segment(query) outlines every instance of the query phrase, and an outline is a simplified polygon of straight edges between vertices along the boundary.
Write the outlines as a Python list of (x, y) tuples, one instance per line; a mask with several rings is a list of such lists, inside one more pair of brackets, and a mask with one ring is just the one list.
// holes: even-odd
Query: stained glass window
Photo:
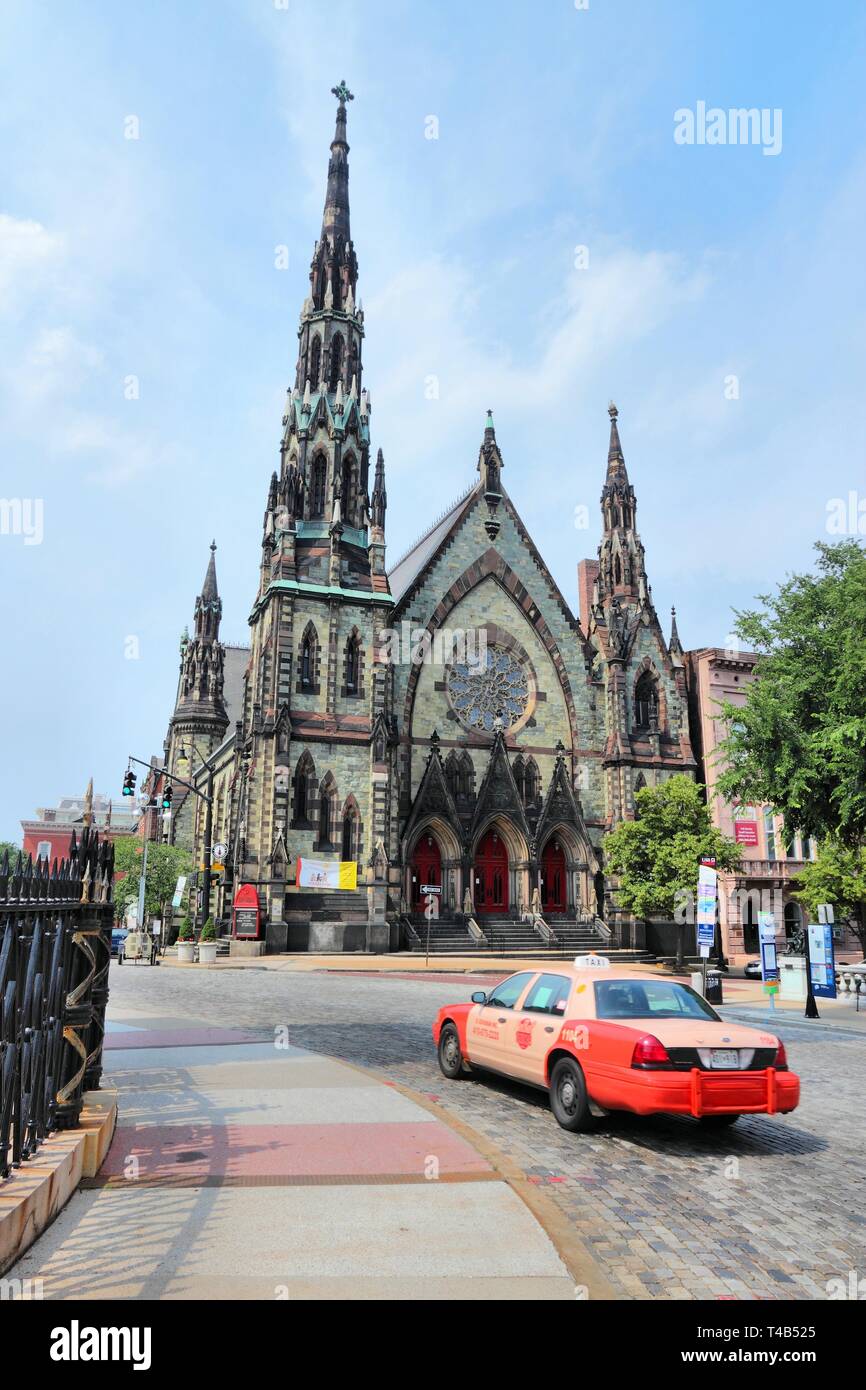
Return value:
[(510, 652), (488, 646), (483, 664), (456, 663), (449, 668), (447, 675), (447, 686), (450, 703), (461, 722), (468, 728), (493, 733), (496, 718), (501, 718), (504, 730), (521, 720), (526, 710), (529, 694), (527, 674), (519, 662)]

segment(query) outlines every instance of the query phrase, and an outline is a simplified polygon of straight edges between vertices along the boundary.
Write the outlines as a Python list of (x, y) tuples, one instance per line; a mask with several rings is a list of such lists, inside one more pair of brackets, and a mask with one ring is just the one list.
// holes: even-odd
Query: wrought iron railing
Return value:
[(47, 861), (21, 858), (11, 869), (7, 850), (0, 861), (0, 1183), (23, 1161), (31, 1157), (51, 1131), (76, 1127), (80, 1119), (84, 1091), (99, 1088), (111, 952), (113, 844), (100, 840), (96, 831), (85, 827), (78, 841), (73, 831), (68, 858), (49, 866)]

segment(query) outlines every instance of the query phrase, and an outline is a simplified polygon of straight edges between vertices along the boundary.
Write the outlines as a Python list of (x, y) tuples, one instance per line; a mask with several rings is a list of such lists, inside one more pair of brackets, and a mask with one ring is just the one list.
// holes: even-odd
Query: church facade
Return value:
[[(227, 919), (236, 888), (251, 883), (258, 893), (269, 949), (395, 949), (412, 939), (430, 884), (439, 888), (439, 922), (495, 940), (496, 924), (575, 922), (622, 940), (613, 885), (604, 871), (603, 837), (620, 819), (633, 815), (635, 791), (676, 773), (695, 773), (688, 724), (685, 661), (674, 623), (666, 638), (654, 607), (615, 407), (609, 406), (609, 445), (602, 485), (598, 555), (578, 566), (579, 617), (569, 607), (506, 491), (507, 463), (489, 413), (465, 493), (394, 566), (386, 567), (386, 461), (373, 444), (371, 399), (363, 375), (364, 314), (358, 295), (358, 263), (350, 229), (346, 89), (341, 83), (322, 223), (299, 324), (297, 365), (283, 414), (280, 467), (267, 486), (249, 652), (221, 646), (214, 551), (195, 613), (195, 633), (183, 647), (180, 686), (166, 741), (166, 767), (180, 777), (192, 765), (197, 786), (213, 785), (211, 841), (226, 845), (226, 868), (212, 902), (213, 914)], [(358, 888), (331, 893), (304, 889), (295, 881), (298, 858), (357, 863)], [(171, 833), (204, 854), (204, 802), (187, 796)], [(243, 659), (243, 676), (228, 693), (225, 673)]]

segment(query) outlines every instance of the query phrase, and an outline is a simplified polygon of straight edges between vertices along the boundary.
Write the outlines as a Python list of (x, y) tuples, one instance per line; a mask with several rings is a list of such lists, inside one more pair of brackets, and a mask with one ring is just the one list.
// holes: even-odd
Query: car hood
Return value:
[(739, 1048), (778, 1047), (778, 1040), (776, 1036), (768, 1032), (739, 1024), (696, 1019), (664, 1019), (650, 1017), (642, 1019), (629, 1019), (626, 1025), (640, 1031), (650, 1033), (666, 1046), (679, 1047), (735, 1047)]

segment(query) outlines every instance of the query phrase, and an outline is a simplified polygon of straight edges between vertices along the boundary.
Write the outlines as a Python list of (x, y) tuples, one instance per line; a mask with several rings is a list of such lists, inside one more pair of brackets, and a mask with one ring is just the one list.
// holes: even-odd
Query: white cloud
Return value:
[(66, 249), (63, 237), (49, 231), (37, 221), (16, 218), (6, 213), (0, 213), (0, 315), (14, 315), (35, 294), (40, 292), (53, 282)]

